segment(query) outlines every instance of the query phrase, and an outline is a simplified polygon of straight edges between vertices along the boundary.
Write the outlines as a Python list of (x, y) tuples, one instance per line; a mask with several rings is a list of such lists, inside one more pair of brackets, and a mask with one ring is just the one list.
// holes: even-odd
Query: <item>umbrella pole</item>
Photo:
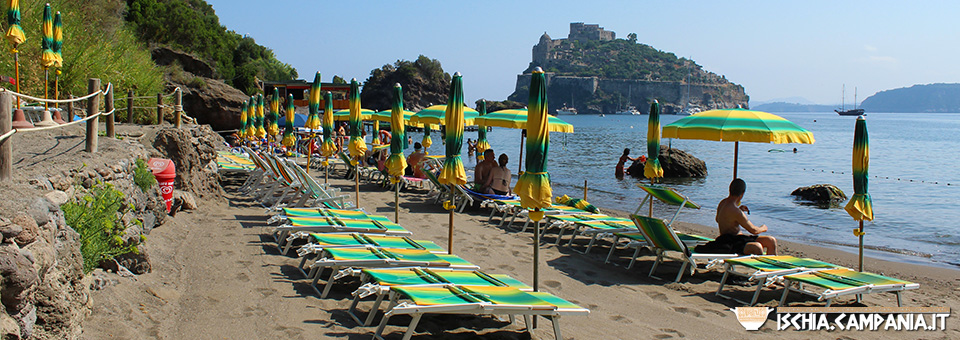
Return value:
[(520, 148), (518, 166), (518, 175), (522, 172), (523, 156), (524, 143), (523, 143), (526, 130), (522, 130), (520, 144)]
[[(48, 78), (48, 68), (44, 68), (44, 74), (45, 78), (44, 85), (44, 97), (45, 99), (49, 99), (48, 94), (48, 89), (49, 85)], [(44, 109), (47, 110), (49, 109), (49, 102), (44, 101)]]
[(733, 178), (736, 179), (737, 177), (738, 156), (739, 142), (740, 141), (736, 141), (735, 144), (734, 162), (733, 171)]
[(359, 175), (360, 177), (359, 170), (360, 163), (359, 160), (355, 166), (355, 194), (356, 208), (360, 209), (359, 202)]
[(400, 186), (399, 177), (397, 177), (397, 182), (394, 183), (395, 189), (395, 223), (399, 224), (399, 188)]
[[(534, 273), (533, 282), (533, 292), (539, 292), (539, 262), (540, 256), (539, 252), (540, 238), (540, 221), (538, 220), (535, 225), (534, 232), (534, 254), (533, 269)], [(532, 327), (535, 329), (537, 326), (537, 317), (533, 315), (533, 323)], [(539, 209), (534, 210), (539, 212)]]
[(858, 271), (862, 272), (863, 270), (863, 220), (859, 220), (859, 252)]
[[(15, 74), (16, 80), (16, 89), (17, 93), (21, 93), (20, 84), (19, 59), (17, 48), (16, 44), (13, 49), (14, 51)], [(16, 108), (20, 110), (20, 102), (19, 97), (16, 101)]]
[(329, 170), (330, 168), (328, 158), (329, 157), (325, 158), (325, 163), (327, 163), (326, 167), (325, 165), (325, 170), (324, 183), (327, 184), (328, 182)]
[(454, 207), (455, 202), (454, 197), (454, 188), (451, 183), (450, 188), (450, 194), (449, 217), (448, 240), (448, 254), (452, 254), (453, 242), (454, 215), (455, 205)]

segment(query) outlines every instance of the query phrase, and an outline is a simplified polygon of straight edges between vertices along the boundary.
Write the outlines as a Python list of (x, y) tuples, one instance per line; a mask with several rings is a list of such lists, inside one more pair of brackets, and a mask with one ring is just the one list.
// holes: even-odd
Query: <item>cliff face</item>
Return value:
[(727, 81), (725, 77), (705, 70), (693, 61), (637, 42), (636, 34), (630, 33), (627, 40), (617, 38), (614, 32), (605, 30), (597, 25), (585, 25), (581, 23), (571, 23), (569, 38), (555, 39), (544, 33), (532, 50), (532, 61), (526, 70), (518, 76), (516, 91), (507, 99), (526, 103), (531, 70), (539, 66), (547, 72), (549, 104), (551, 111), (563, 106), (574, 107), (581, 113), (612, 113), (632, 106), (645, 113), (653, 99), (659, 100), (664, 114), (677, 113), (685, 108), (703, 110), (741, 106), (747, 108), (748, 100), (742, 86)]

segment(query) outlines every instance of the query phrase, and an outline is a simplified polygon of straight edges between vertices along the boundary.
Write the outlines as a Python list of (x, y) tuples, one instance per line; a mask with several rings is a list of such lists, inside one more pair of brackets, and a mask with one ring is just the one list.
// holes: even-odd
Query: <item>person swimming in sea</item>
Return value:
[(625, 164), (627, 160), (634, 161), (634, 162), (638, 160), (638, 158), (629, 157), (630, 152), (630, 148), (625, 148), (622, 155), (620, 157), (615, 169), (615, 176), (618, 180), (622, 180), (626, 172), (624, 168)]

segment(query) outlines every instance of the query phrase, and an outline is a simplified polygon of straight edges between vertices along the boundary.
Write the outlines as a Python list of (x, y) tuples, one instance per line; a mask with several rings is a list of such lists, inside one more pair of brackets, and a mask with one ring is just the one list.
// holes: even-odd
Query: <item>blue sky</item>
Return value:
[(469, 104), (479, 98), (503, 101), (514, 89), (517, 75), (531, 60), (531, 48), (545, 31), (554, 39), (568, 36), (570, 22), (596, 23), (624, 39), (629, 32), (637, 33), (639, 42), (695, 60), (707, 69), (743, 86), (753, 102), (798, 96), (816, 103), (838, 104), (842, 85), (859, 88), (860, 100), (879, 91), (925, 83), (960, 83), (960, 69), (957, 65), (960, 36), (960, 24), (956, 23), (960, 2), (940, 1), (627, 1), (327, 1), (285, 0), (268, 2), (245, 0), (207, 0), (215, 9), (223, 25), (274, 50), (279, 59), (296, 67), (301, 78), (312, 80), (314, 72), (320, 71), (325, 82), (335, 75), (364, 81), (373, 69), (400, 59), (412, 60), (421, 54), (440, 60), (445, 71), (463, 73), (465, 98)]

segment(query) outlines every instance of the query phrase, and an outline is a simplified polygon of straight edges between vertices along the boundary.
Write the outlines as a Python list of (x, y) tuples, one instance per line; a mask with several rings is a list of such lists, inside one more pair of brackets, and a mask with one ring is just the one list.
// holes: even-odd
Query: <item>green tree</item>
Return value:
[(390, 108), (391, 104), (393, 86), (398, 83), (404, 88), (404, 104), (406, 110), (416, 110), (424, 108), (430, 105), (445, 104), (447, 99), (451, 78), (449, 74), (443, 71), (441, 64), (438, 60), (421, 55), (415, 61), (399, 60), (393, 64), (386, 64), (380, 68), (371, 70), (369, 78), (365, 81), (361, 94), (361, 99), (365, 107), (378, 110), (385, 110)]

